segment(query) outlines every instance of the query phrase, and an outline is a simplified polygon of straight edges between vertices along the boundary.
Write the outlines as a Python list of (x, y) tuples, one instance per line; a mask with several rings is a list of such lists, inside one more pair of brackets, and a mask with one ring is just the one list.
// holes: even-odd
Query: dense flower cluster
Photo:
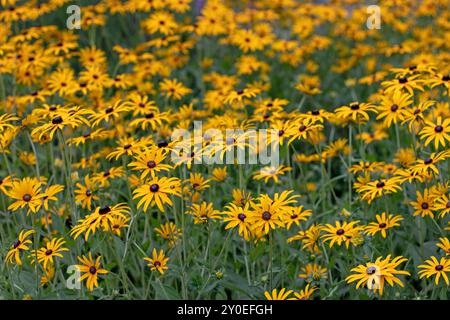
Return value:
[[(230, 1), (226, 0), (116, 0), (82, 1), (80, 29), (66, 28), (68, 0), (0, 0), (0, 260), (5, 267), (0, 276), (0, 292), (7, 298), (177, 298), (194, 299), (247, 298), (288, 299), (447, 298), (450, 268), (450, 179), (450, 53), (449, 9), (446, 0), (380, 0), (382, 30), (368, 28), (366, 6), (355, 0), (305, 1), (285, 0)], [(249, 142), (251, 130), (270, 129), (277, 133), (278, 165), (242, 163), (214, 164), (201, 163), (204, 155), (224, 157), (227, 152), (258, 153), (260, 146)], [(201, 121), (204, 129), (237, 130), (222, 143), (205, 134), (200, 145), (192, 143), (186, 153), (176, 148), (192, 140), (172, 139), (178, 129), (193, 131), (194, 121)], [(80, 290), (67, 287), (68, 267), (75, 266), (85, 287)]]

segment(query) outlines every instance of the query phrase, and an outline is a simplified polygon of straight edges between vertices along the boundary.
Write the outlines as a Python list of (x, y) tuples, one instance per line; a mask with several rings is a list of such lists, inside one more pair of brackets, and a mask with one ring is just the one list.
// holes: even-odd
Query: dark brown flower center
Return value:
[(151, 169), (155, 168), (156, 166), (156, 162), (152, 160), (151, 160), (147, 162), (147, 167)]
[(53, 250), (49, 249), (45, 252), (45, 256), (46, 254), (47, 256), (52, 254), (53, 252)]
[(351, 110), (359, 110), (360, 107), (359, 104), (352, 104), (350, 107)]
[(305, 131), (307, 127), (305, 125), (301, 125), (299, 128), (300, 133), (301, 132)]
[(299, 216), (296, 214), (292, 214), (291, 217), (291, 219), (295, 219)]
[(437, 265), (435, 268), (436, 271), (441, 271), (445, 268), (441, 265)]
[(159, 261), (155, 261), (154, 264), (155, 267), (157, 267), (161, 266), (161, 262)]
[(168, 142), (164, 140), (163, 140), (159, 142), (158, 145), (159, 148), (164, 148), (168, 146)]
[(244, 221), (246, 217), (246, 215), (242, 213), (238, 214), (238, 219), (242, 221)]
[(23, 201), (27, 202), (31, 201), (32, 197), (31, 195), (27, 193), (28, 194), (23, 195), (22, 200), (23, 198)]
[(388, 225), (385, 223), (380, 223), (379, 226), (380, 228), (384, 228)]
[(366, 273), (369, 275), (371, 275), (375, 274), (376, 270), (377, 270), (376, 267), (372, 266), (371, 266), (366, 269)]
[(89, 271), (92, 275), (96, 274), (97, 270), (94, 266), (91, 266), (89, 269)]
[(145, 116), (146, 119), (150, 119), (154, 118), (154, 113), (147, 113)]
[(115, 110), (111, 107), (108, 107), (105, 111), (106, 114), (108, 114), (114, 111)]
[(399, 83), (402, 84), (409, 82), (407, 81), (409, 80), (405, 77), (402, 77), (398, 79)]
[(85, 194), (88, 198), (89, 197), (92, 195), (92, 192), (89, 190), (86, 190)]
[(393, 104), (395, 105), (392, 105), (390, 109), (391, 109), (392, 112), (396, 112), (399, 108), (397, 104)]
[(436, 133), (438, 133), (442, 132), (444, 128), (442, 127), (444, 126), (438, 125), (437, 125), (434, 130), (435, 130)]
[(100, 215), (104, 215), (110, 212), (111, 212), (111, 210), (109, 206), (104, 206), (99, 209), (99, 213)]
[(336, 232), (337, 236), (338, 234), (339, 236), (344, 234), (346, 232), (342, 229), (338, 229)]
[(159, 185), (157, 184), (152, 184), (150, 187), (150, 191), (155, 193), (156, 192), (159, 190)]
[(421, 208), (424, 210), (427, 210), (429, 208), (429, 204), (425, 202), (421, 204)]
[(124, 147), (125, 150), (127, 150), (131, 148), (133, 146), (130, 144), (126, 144)]
[(57, 116), (52, 119), (52, 124), (57, 125), (57, 124), (61, 124), (63, 121), (63, 120), (61, 116)]
[(271, 216), (270, 212), (266, 211), (265, 210), (262, 214), (262, 219), (266, 221), (270, 220)]
[(442, 78), (443, 81), (450, 81), (450, 75), (444, 75)]
[(379, 181), (376, 185), (377, 188), (383, 188), (385, 185), (386, 184), (382, 181)]
[(16, 240), (13, 245), (14, 250), (15, 249), (20, 246), (21, 242), (20, 240)]
[(428, 158), (424, 160), (424, 164), (428, 165), (432, 163), (433, 162), (431, 158)]

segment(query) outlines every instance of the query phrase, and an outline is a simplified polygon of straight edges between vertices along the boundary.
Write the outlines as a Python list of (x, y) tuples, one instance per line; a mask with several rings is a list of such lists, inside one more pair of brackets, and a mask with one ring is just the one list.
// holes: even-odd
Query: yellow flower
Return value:
[(357, 225), (358, 221), (352, 221), (348, 223), (346, 222), (341, 223), (340, 221), (336, 221), (334, 226), (330, 224), (326, 224), (322, 230), (326, 233), (322, 237), (324, 242), (329, 242), (330, 249), (336, 243), (339, 247), (343, 242), (347, 249), (352, 242), (352, 239), (358, 236), (362, 232), (363, 227)]
[(381, 215), (376, 215), (376, 218), (377, 222), (372, 222), (367, 225), (364, 229), (366, 233), (373, 236), (374, 235), (379, 232), (380, 232), (383, 238), (386, 238), (387, 234), (386, 230), (400, 225), (398, 222), (403, 220), (403, 217), (399, 215), (395, 216), (391, 214), (387, 215), (384, 211)]
[(152, 271), (157, 270), (160, 274), (164, 274), (165, 270), (168, 270), (167, 263), (169, 260), (169, 258), (166, 258), (163, 250), (160, 250), (159, 253), (157, 251), (155, 247), (152, 252), (152, 257), (150, 258), (144, 258), (144, 260), (149, 261), (148, 265)]
[(169, 196), (172, 195), (181, 196), (181, 189), (180, 182), (178, 178), (172, 178), (162, 177), (160, 178), (154, 177), (145, 184), (142, 185), (133, 191), (133, 199), (141, 198), (136, 206), (139, 208), (143, 207), (143, 211), (146, 212), (149, 206), (153, 207), (156, 205), (160, 211), (164, 212), (164, 204), (173, 205), (173, 203)]
[(418, 266), (419, 269), (423, 269), (418, 272), (421, 279), (424, 277), (429, 278), (433, 276), (436, 276), (435, 280), (435, 284), (438, 285), (439, 283), (440, 277), (442, 277), (447, 285), (448, 287), (450, 284), (447, 272), (450, 272), (450, 260), (443, 257), (439, 260), (435, 257), (431, 255), (430, 260), (426, 260), (425, 263)]
[(434, 139), (434, 146), (436, 150), (441, 145), (446, 148), (446, 141), (450, 141), (450, 118), (442, 120), (442, 117), (438, 117), (436, 122), (426, 121), (425, 126), (420, 132), (420, 138), (425, 141), (425, 146), (429, 145)]
[(77, 280), (80, 281), (86, 280), (86, 285), (89, 291), (93, 291), (94, 287), (98, 287), (98, 275), (105, 274), (109, 273), (106, 269), (101, 269), (101, 256), (99, 256), (94, 260), (90, 251), (88, 257), (84, 256), (77, 258), (81, 264), (76, 266), (80, 272), (84, 274)]
[(278, 290), (277, 289), (273, 289), (272, 292), (266, 291), (264, 293), (265, 298), (268, 300), (287, 300), (291, 294), (292, 294), (293, 290), (286, 290), (286, 288), (282, 288), (278, 293)]
[(5, 258), (6, 263), (13, 263), (13, 259), (18, 265), (22, 265), (22, 260), (21, 262), (20, 254), (22, 251), (26, 251), (29, 250), (29, 246), (27, 246), (33, 242), (27, 238), (31, 235), (35, 233), (35, 231), (34, 230), (30, 230), (26, 231), (24, 230), (19, 233), (19, 235), (17, 239), (13, 244), (7, 254)]
[(47, 264), (53, 264), (54, 262), (53, 258), (58, 257), (63, 258), (62, 252), (69, 251), (69, 249), (62, 246), (67, 242), (62, 238), (55, 238), (50, 241), (43, 247), (37, 250), (33, 250), (31, 253), (30, 258), (35, 258), (36, 255), (38, 262), (42, 264), (44, 269), (47, 268)]
[(375, 262), (369, 262), (364, 265), (360, 265), (350, 270), (355, 273), (346, 278), (347, 283), (351, 283), (357, 281), (356, 287), (357, 289), (362, 286), (366, 286), (375, 292), (379, 292), (380, 296), (383, 294), (385, 282), (386, 282), (391, 286), (397, 284), (402, 287), (404, 286), (403, 282), (396, 277), (399, 275), (410, 275), (410, 273), (406, 271), (396, 269), (399, 265), (408, 260), (400, 255), (391, 260), (391, 255), (388, 255), (385, 259), (378, 257)]
[(41, 188), (42, 183), (41, 183), (34, 179), (27, 177), (21, 180), (17, 179), (12, 180), (9, 190), (5, 194), (16, 201), (8, 207), (8, 210), (16, 211), (21, 208), (27, 207), (29, 212), (36, 213), (40, 208), (42, 204), (42, 199), (44, 195)]
[(318, 288), (314, 286), (310, 286), (309, 282), (302, 291), (301, 289), (299, 292), (294, 292), (295, 300), (309, 300), (313, 294)]

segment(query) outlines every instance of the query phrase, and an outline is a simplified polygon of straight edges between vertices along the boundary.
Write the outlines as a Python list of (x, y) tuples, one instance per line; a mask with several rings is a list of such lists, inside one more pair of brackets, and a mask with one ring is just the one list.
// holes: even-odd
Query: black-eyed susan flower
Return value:
[(283, 214), (283, 218), (286, 224), (286, 229), (290, 229), (293, 225), (299, 226), (301, 221), (307, 221), (308, 219), (312, 214), (312, 210), (306, 209), (305, 210), (303, 205), (299, 205), (301, 206), (295, 207), (291, 210), (286, 210), (284, 216)]
[(439, 216), (440, 218), (444, 218), (446, 215), (450, 213), (450, 197), (444, 194), (436, 198), (434, 204), (435, 210), (439, 212)]
[(429, 144), (434, 141), (434, 146), (436, 150), (441, 144), (444, 148), (447, 142), (450, 142), (450, 119), (442, 119), (442, 117), (438, 117), (436, 121), (437, 122), (427, 121), (426, 120), (424, 128), (420, 132), (420, 138), (424, 140), (425, 147)]
[(9, 210), (16, 211), (21, 208), (27, 207), (29, 212), (36, 213), (40, 208), (42, 204), (42, 198), (45, 196), (42, 192), (41, 183), (34, 179), (27, 177), (23, 179), (14, 179), (11, 183), (10, 188), (6, 191), (7, 196), (16, 201), (8, 207)]
[(145, 257), (144, 260), (148, 261), (148, 267), (149, 265), (151, 271), (157, 270), (162, 276), (166, 270), (168, 269), (167, 263), (169, 260), (169, 258), (165, 256), (164, 251), (161, 249), (158, 253), (155, 247), (152, 252), (152, 254), (151, 258)]
[(389, 127), (394, 123), (399, 123), (404, 120), (407, 113), (407, 108), (412, 102), (410, 94), (399, 91), (395, 91), (391, 96), (381, 96), (381, 105), (377, 108), (378, 112), (376, 120), (383, 119), (384, 126)]
[(105, 170), (105, 171), (97, 173), (92, 176), (92, 182), (98, 184), (99, 186), (104, 188), (109, 186), (111, 181), (118, 178), (122, 177), (126, 174), (125, 173), (124, 169), (121, 167), (112, 167), (110, 168)]
[(355, 182), (355, 187), (358, 193), (361, 193), (361, 198), (366, 201), (370, 204), (374, 199), (381, 197), (385, 195), (398, 192), (401, 188), (399, 185), (399, 177), (393, 177), (388, 179), (380, 179), (376, 181), (372, 181), (358, 187), (357, 187)]
[(279, 177), (287, 172), (293, 170), (291, 169), (293, 168), (282, 165), (281, 165), (277, 167), (271, 166), (264, 167), (260, 170), (254, 174), (253, 179), (258, 180), (264, 180), (265, 183), (268, 183), (271, 178), (275, 183), (279, 184)]
[(326, 224), (322, 229), (324, 233), (322, 236), (323, 242), (329, 242), (330, 249), (336, 243), (339, 247), (343, 242), (347, 249), (352, 242), (353, 244), (353, 239), (357, 237), (361, 232), (363, 228), (362, 226), (358, 226), (359, 221), (344, 222), (336, 221), (334, 226), (330, 224)]
[(164, 94), (166, 97), (176, 99), (174, 100), (179, 100), (184, 96), (192, 92), (192, 90), (188, 88), (182, 83), (175, 79), (172, 80), (168, 79), (164, 79), (160, 84), (160, 89)]
[(76, 185), (77, 189), (74, 190), (75, 196), (75, 200), (79, 203), (81, 203), (83, 209), (86, 208), (90, 210), (91, 210), (92, 205), (92, 201), (96, 201), (99, 200), (99, 196), (97, 195), (96, 194), (98, 188), (96, 186), (88, 175), (86, 175), (84, 179), (84, 185), (80, 183), (76, 183)]
[(210, 220), (215, 219), (219, 219), (222, 217), (219, 211), (213, 208), (213, 204), (211, 203), (203, 202), (199, 204), (192, 204), (189, 211), (187, 212), (190, 214), (194, 217), (194, 222), (195, 224), (199, 224), (208, 223)]
[(51, 185), (46, 187), (43, 191), (42, 196), (43, 206), (45, 210), (49, 210), (49, 200), (56, 201), (59, 199), (55, 196), (64, 190), (64, 186), (62, 185), (54, 184), (56, 185)]
[(283, 215), (284, 213), (282, 209), (274, 204), (274, 201), (266, 195), (262, 195), (262, 196), (258, 198), (256, 202), (251, 203), (252, 211), (247, 220), (250, 224), (250, 228), (258, 234), (268, 234), (270, 230), (275, 229), (278, 227), (284, 227)]
[(450, 254), (450, 240), (448, 238), (444, 237), (440, 237), (439, 240), (439, 241), (436, 245), (437, 247), (441, 249), (445, 252), (446, 256), (449, 256)]
[(423, 194), (419, 191), (416, 192), (417, 201), (410, 202), (410, 204), (414, 209), (414, 211), (413, 215), (415, 216), (419, 215), (422, 217), (431, 216), (429, 217), (434, 218), (434, 212), (432, 211), (435, 211), (434, 204), (435, 199), (433, 195), (430, 195), (429, 190), (425, 189), (423, 193)]
[(273, 289), (271, 292), (267, 291), (264, 292), (264, 295), (267, 300), (288, 300), (290, 296), (293, 292), (293, 290), (286, 290), (286, 288), (283, 288), (278, 291), (277, 289)]
[(238, 206), (233, 203), (231, 203), (225, 207), (225, 211), (223, 212), (224, 218), (223, 216), (223, 221), (228, 223), (225, 227), (226, 230), (238, 227), (238, 233), (243, 236), (245, 240), (250, 240), (250, 223), (248, 217), (250, 216), (249, 203), (242, 206)]
[(133, 191), (133, 199), (141, 198), (137, 204), (138, 208), (143, 207), (143, 211), (146, 212), (149, 206), (153, 207), (156, 205), (160, 211), (164, 212), (164, 204), (173, 205), (170, 195), (181, 196), (181, 184), (179, 179), (174, 177), (170, 178), (165, 177), (157, 178), (159, 177), (154, 177), (145, 184), (142, 185)]
[(343, 120), (348, 121), (352, 121), (358, 123), (363, 123), (369, 120), (369, 111), (373, 112), (377, 112), (376, 106), (372, 105), (373, 104), (365, 103), (353, 102), (346, 106), (347, 105), (337, 108), (335, 111), (337, 117)]
[(386, 238), (387, 234), (387, 230), (396, 227), (400, 226), (399, 222), (403, 220), (403, 217), (399, 215), (387, 214), (384, 212), (380, 215), (376, 214), (376, 222), (370, 222), (364, 229), (366, 233), (373, 236), (379, 232), (380, 232), (383, 238)]
[(55, 238), (48, 241), (46, 245), (42, 247), (37, 250), (33, 250), (30, 255), (31, 258), (37, 257), (37, 261), (42, 264), (44, 270), (48, 264), (53, 264), (56, 257), (63, 258), (62, 252), (66, 252), (70, 249), (62, 246), (67, 242), (62, 238)]
[(92, 127), (99, 125), (103, 121), (107, 123), (111, 122), (120, 118), (122, 114), (127, 113), (130, 109), (128, 102), (120, 100), (118, 100), (110, 104), (107, 104), (106, 106), (99, 110), (94, 114), (90, 115), (89, 120), (92, 121)]
[(422, 85), (423, 81), (419, 79), (421, 75), (406, 76), (408, 75), (401, 75), (395, 79), (382, 82), (381, 85), (385, 88), (385, 92), (388, 93), (405, 90), (410, 94), (413, 95), (415, 90), (420, 91), (425, 91)]
[(252, 202), (252, 198), (251, 193), (244, 190), (237, 189), (233, 189), (232, 192), (232, 196), (233, 200), (232, 203), (238, 206), (244, 207), (246, 204), (250, 204)]
[(405, 257), (399, 256), (392, 259), (390, 254), (386, 258), (378, 257), (375, 262), (369, 262), (364, 265), (360, 265), (350, 270), (355, 273), (346, 278), (347, 283), (351, 283), (357, 281), (356, 286), (357, 290), (360, 286), (365, 286), (369, 289), (371, 289), (375, 292), (379, 292), (380, 296), (383, 294), (386, 281), (391, 287), (397, 284), (402, 287), (404, 286), (403, 282), (398, 277), (398, 275), (410, 275), (410, 273), (404, 270), (398, 270), (396, 269), (399, 265), (407, 260)]
[(319, 289), (318, 288), (314, 286), (312, 286), (309, 282), (305, 287), (304, 289), (303, 289), (298, 292), (293, 292), (295, 298), (293, 299), (296, 300), (307, 300), (311, 299), (312, 296), (315, 291)]
[(438, 285), (441, 277), (442, 277), (447, 285), (448, 287), (450, 284), (449, 279), (447, 273), (450, 272), (450, 261), (444, 257), (440, 258), (440, 260), (433, 256), (431, 256), (429, 260), (427, 260), (416, 268), (423, 269), (418, 272), (420, 278), (425, 278), (423, 277), (429, 278), (435, 276), (435, 284)]
[(21, 252), (26, 251), (30, 249), (28, 245), (32, 243), (32, 242), (28, 237), (36, 232), (33, 230), (22, 230), (19, 234), (18, 238), (14, 241), (13, 245), (10, 248), (5, 258), (6, 263), (8, 263), (12, 264), (14, 259), (18, 265), (22, 265), (22, 261), (20, 257)]
[(409, 169), (415, 174), (426, 174), (439, 175), (439, 169), (437, 165), (440, 161), (446, 160), (450, 156), (450, 152), (447, 150), (435, 153), (432, 153), (428, 156), (423, 159), (417, 159), (415, 163)]
[(307, 118), (292, 122), (286, 134), (291, 137), (288, 143), (291, 144), (295, 140), (306, 140), (312, 137), (312, 135), (323, 129), (323, 124), (318, 124), (311, 119)]
[(86, 256), (77, 257), (78, 261), (82, 264), (75, 266), (78, 268), (79, 272), (83, 273), (78, 280), (80, 282), (86, 279), (86, 286), (89, 291), (93, 291), (98, 285), (98, 276), (110, 273), (106, 270), (101, 268), (101, 256), (99, 256), (94, 260), (91, 252)]
[(153, 147), (150, 147), (137, 152), (134, 156), (135, 161), (130, 162), (128, 165), (130, 167), (134, 170), (140, 171), (141, 173), (140, 179), (144, 179), (148, 176), (155, 177), (157, 172), (164, 171), (168, 171), (173, 167), (163, 163), (167, 155), (166, 150)]

